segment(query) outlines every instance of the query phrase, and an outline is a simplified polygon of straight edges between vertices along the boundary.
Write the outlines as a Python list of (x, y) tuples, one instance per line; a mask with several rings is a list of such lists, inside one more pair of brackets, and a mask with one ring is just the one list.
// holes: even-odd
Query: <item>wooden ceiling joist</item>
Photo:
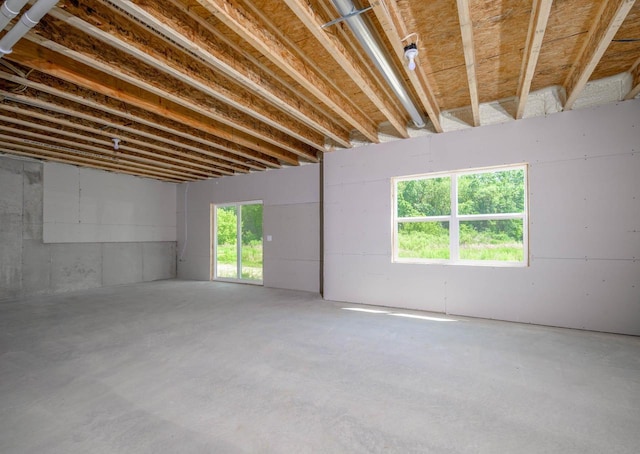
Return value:
[(218, 173), (214, 173), (204, 174), (199, 171), (185, 171), (179, 169), (174, 165), (120, 152), (112, 149), (111, 150), (60, 138), (49, 134), (41, 134), (23, 129), (11, 128), (0, 123), (0, 132), (4, 132), (12, 135), (0, 134), (0, 139), (9, 140), (13, 139), (27, 141), (31, 143), (37, 142), (48, 145), (53, 148), (74, 150), (80, 153), (91, 153), (97, 156), (103, 156), (107, 158), (116, 159), (142, 169), (163, 172), (167, 174), (182, 178), (205, 178), (222, 175)]
[(476, 71), (477, 66), (477, 62), (475, 54), (473, 32), (473, 26), (471, 18), (470, 5), (470, 0), (456, 0), (460, 26), (467, 75), (470, 100), (473, 122), (473, 126), (480, 126), (479, 102), (479, 98)]
[[(223, 174), (230, 175), (236, 173), (232, 170), (229, 170), (223, 166), (217, 166), (215, 161), (199, 156), (193, 153), (185, 153), (175, 149), (159, 146), (152, 143), (142, 141), (132, 137), (119, 135), (123, 143), (129, 143), (158, 151), (174, 162), (187, 163), (191, 166), (205, 170), (214, 170)], [(14, 107), (0, 102), (0, 110), (15, 114), (19, 114), (20, 117), (28, 117), (36, 120), (40, 122), (45, 122), (58, 125), (59, 127), (82, 131), (90, 134), (84, 136), (85, 140), (90, 140), (98, 136), (102, 136), (113, 140), (114, 133), (96, 128), (83, 125), (49, 115), (46, 115), (26, 109)], [(4, 114), (0, 118), (8, 122), (10, 117)], [(172, 156), (178, 156), (186, 159), (175, 158)], [(25, 124), (34, 124), (33, 120)], [(122, 147), (127, 146), (121, 144)]]
[(351, 106), (337, 91), (316, 74), (318, 68), (311, 67), (299, 58), (276, 36), (268, 32), (266, 28), (249, 12), (226, 0), (198, 0), (199, 4), (239, 35), (273, 63), (277, 65), (298, 83), (333, 110), (350, 125), (373, 143), (378, 143), (377, 126), (356, 109)]
[[(10, 57), (25, 65), (48, 73), (72, 83), (110, 97), (116, 98), (140, 108), (153, 112), (165, 111), (171, 118), (225, 139), (235, 141), (250, 148), (256, 146), (256, 142), (249, 139), (244, 140), (233, 131), (239, 131), (259, 141), (264, 141), (268, 146), (261, 146), (258, 151), (292, 165), (298, 165), (297, 153), (303, 153), (300, 142), (259, 122), (239, 121), (228, 111), (218, 111), (193, 100), (168, 92), (168, 87), (163, 89), (141, 79), (125, 73), (116, 66), (99, 61), (47, 39), (33, 35), (27, 35), (14, 49)], [(152, 94), (165, 101), (179, 106), (224, 126), (224, 128), (200, 121), (192, 116), (178, 113), (165, 107), (161, 104), (149, 102), (140, 92), (128, 91), (105, 84), (101, 76), (93, 77), (87, 72), (71, 71), (66, 67), (55, 63), (56, 55), (63, 56), (105, 75), (110, 75), (125, 83), (138, 89)], [(26, 53), (25, 41), (31, 41), (38, 53), (34, 56)], [(39, 56), (43, 54), (43, 48), (53, 53), (47, 60)], [(314, 155), (309, 154), (310, 158), (315, 159)]]
[[(33, 42), (25, 39), (15, 46), (10, 57), (12, 60), (48, 74), (70, 83), (111, 98), (119, 100), (146, 111), (165, 116), (169, 119), (183, 124), (216, 137), (258, 152), (244, 157), (255, 160), (272, 167), (279, 167), (277, 159), (282, 159), (295, 165), (298, 161), (296, 157), (272, 144), (250, 139), (241, 134), (237, 134), (227, 127), (219, 127), (214, 123), (205, 123), (192, 116), (178, 112), (163, 104), (124, 91), (115, 86), (106, 85), (100, 81), (100, 75), (90, 78), (87, 71), (82, 71), (84, 68), (71, 72), (67, 67), (59, 64), (62, 55), (45, 48), (40, 48)], [(243, 155), (239, 151), (235, 154)], [(261, 159), (262, 155), (266, 159)]]
[(34, 141), (16, 139), (9, 136), (0, 135), (0, 149), (20, 151), (24, 153), (34, 153), (34, 156), (63, 158), (84, 165), (92, 166), (95, 165), (107, 166), (119, 170), (126, 170), (135, 175), (166, 178), (176, 182), (181, 181), (195, 181), (203, 178), (195, 177), (188, 178), (175, 176), (168, 172), (160, 171), (153, 169), (146, 169), (140, 166), (124, 161), (78, 150), (60, 150), (59, 148), (49, 144), (45, 144)]
[[(97, 161), (79, 157), (74, 157), (45, 150), (34, 151), (31, 147), (17, 147), (13, 144), (0, 144), (0, 153), (10, 154), (15, 155), (33, 158), (40, 160), (58, 162), (66, 164), (92, 168), (136, 176), (146, 178), (175, 183), (181, 183), (186, 180), (143, 172), (132, 171), (125, 166), (111, 165), (107, 162), (104, 163)], [(191, 182), (196, 180), (187, 180)]]
[[(271, 108), (250, 92), (238, 93), (225, 87), (214, 80), (206, 80), (194, 74), (189, 74), (182, 68), (177, 67), (174, 62), (167, 58), (160, 58), (151, 54), (140, 48), (134, 43), (114, 35), (115, 27), (109, 33), (82, 20), (59, 8), (55, 8), (49, 13), (55, 18), (118, 50), (124, 54), (197, 90), (263, 123), (320, 151), (324, 151), (324, 141), (323, 136), (307, 127), (293, 121), (280, 111)], [(309, 153), (292, 146), (286, 149), (313, 162), (318, 162), (315, 154)], [(244, 128), (245, 134), (250, 132), (238, 120), (232, 121), (225, 117), (225, 123), (235, 128)], [(261, 140), (277, 140), (270, 135), (262, 135)], [(165, 49), (164, 53), (169, 53), (170, 49)], [(218, 116), (217, 121), (223, 120)], [(272, 143), (280, 145), (277, 141)]]
[(574, 63), (571, 71), (564, 85), (567, 95), (567, 99), (564, 106), (564, 110), (570, 110), (587, 83), (606, 50), (634, 4), (636, 0), (604, 0), (596, 20), (590, 30), (583, 46), (578, 60)]
[(547, 25), (553, 0), (533, 0), (531, 14), (518, 85), (516, 97), (516, 108), (515, 119), (521, 119), (523, 115), (530, 90)]
[[(205, 166), (201, 164), (188, 161), (169, 155), (151, 152), (141, 148), (129, 147), (126, 143), (119, 143), (118, 150), (122, 153), (133, 153), (136, 155), (150, 157), (141, 162), (155, 163), (156, 161), (160, 165), (166, 162), (176, 169), (197, 173), (205, 177), (212, 177), (220, 175), (233, 175), (232, 171), (211, 166)], [(43, 122), (35, 123), (8, 116), (0, 116), (0, 123), (2, 121), (27, 128), (45, 132), (51, 135), (60, 135), (81, 141), (93, 143), (94, 145), (101, 146), (106, 150), (113, 149), (114, 144), (112, 140), (106, 140), (81, 134), (58, 127), (46, 126)], [(0, 110), (6, 106), (0, 105)]]
[(322, 46), (344, 70), (348, 76), (356, 83), (371, 102), (377, 107), (400, 137), (407, 138), (408, 134), (405, 119), (389, 101), (380, 96), (380, 90), (374, 85), (361, 67), (338, 38), (328, 33), (322, 28), (323, 22), (306, 1), (300, 0), (283, 0)]
[[(351, 130), (355, 130), (372, 143), (379, 143), (378, 132), (376, 125), (356, 102), (350, 97), (346, 95), (340, 87), (317, 63), (313, 55), (306, 54), (296, 42), (288, 37), (271, 19), (252, 2), (244, 3), (254, 20), (258, 21), (261, 25), (259, 32), (266, 32), (268, 37), (273, 38), (279, 49), (285, 49), (300, 66), (304, 70), (301, 74), (294, 69), (287, 66), (286, 56), (279, 56), (267, 51), (265, 56), (263, 47), (269, 48), (270, 44), (266, 43), (258, 44), (260, 48), (253, 46), (273, 64), (282, 69), (303, 88), (316, 97), (320, 102), (316, 104), (316, 108), (321, 109), (328, 115), (342, 120), (348, 124)], [(181, 0), (168, 0), (175, 4)], [(351, 148), (351, 142), (344, 148)]]
[[(257, 94), (292, 117), (344, 147), (350, 147), (348, 132), (339, 127), (328, 119), (321, 116), (304, 100), (294, 95), (294, 93), (285, 91), (251, 66), (245, 64), (243, 59), (237, 57), (227, 48), (214, 47), (211, 42), (206, 42), (195, 33), (185, 28), (183, 24), (173, 21), (169, 25), (166, 21), (171, 18), (162, 17), (157, 11), (153, 14), (129, 1), (125, 0), (117, 2), (105, 1), (115, 11), (132, 16), (151, 30), (168, 45), (188, 53), (212, 69), (219, 71), (245, 87), (251, 92)], [(320, 144), (312, 143), (312, 145), (323, 152), (324, 147)], [(185, 36), (188, 32), (190, 37)]]
[(425, 73), (421, 66), (418, 64), (414, 71), (408, 69), (404, 63), (405, 59), (404, 54), (404, 44), (402, 39), (408, 35), (408, 29), (398, 10), (395, 0), (379, 0), (373, 3), (373, 10), (385, 33), (387, 38), (396, 52), (396, 56), (402, 64), (401, 66), (405, 69), (405, 73), (408, 77), (419, 98), (420, 102), (427, 113), (431, 121), (436, 132), (440, 133), (443, 132), (440, 120), (440, 109), (438, 105)]
[[(76, 111), (66, 103), (65, 105), (59, 105), (44, 101), (40, 99), (30, 98), (0, 90), (0, 95), (6, 98), (27, 103), (38, 108), (63, 114), (89, 121), (114, 129), (137, 135), (191, 151), (200, 154), (221, 160), (218, 165), (237, 171), (245, 172), (250, 168), (257, 170), (264, 170), (264, 165), (272, 167), (280, 167), (274, 158), (260, 155), (254, 151), (246, 149), (231, 142), (213, 142), (167, 127), (160, 123), (154, 123), (144, 118), (97, 103), (85, 97), (65, 92), (52, 87), (0, 71), (0, 78), (79, 105), (84, 106), (121, 118), (128, 123), (133, 121), (206, 146), (208, 148), (199, 148), (191, 146), (183, 141), (168, 139), (161, 135), (148, 133), (139, 128), (134, 128), (108, 121), (103, 118)], [(253, 161), (262, 163), (258, 166)], [(224, 152), (215, 151), (219, 149)]]

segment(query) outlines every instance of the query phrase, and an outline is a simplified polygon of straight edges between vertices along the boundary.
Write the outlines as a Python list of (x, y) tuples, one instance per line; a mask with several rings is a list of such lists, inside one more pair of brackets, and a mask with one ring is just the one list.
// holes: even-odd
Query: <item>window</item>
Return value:
[(393, 260), (397, 262), (519, 266), (527, 265), (528, 259), (527, 212), (527, 166), (520, 165), (496, 168), (468, 170), (408, 177), (399, 177), (392, 180), (394, 202)]

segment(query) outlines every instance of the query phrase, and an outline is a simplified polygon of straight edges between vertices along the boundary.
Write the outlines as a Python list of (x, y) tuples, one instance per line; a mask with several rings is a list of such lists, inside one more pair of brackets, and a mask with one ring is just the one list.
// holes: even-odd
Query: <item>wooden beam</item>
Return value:
[(199, 4), (239, 35), (268, 59), (279, 67), (303, 87), (332, 109), (339, 116), (373, 143), (378, 143), (377, 126), (356, 109), (352, 108), (344, 98), (317, 75), (317, 68), (310, 67), (298, 58), (274, 35), (270, 33), (247, 11), (241, 8), (237, 3), (226, 0), (196, 0)]
[[(143, 162), (158, 163), (161, 168), (164, 165), (171, 165), (173, 168), (198, 174), (206, 177), (224, 175), (232, 175), (233, 172), (226, 170), (187, 161), (169, 155), (165, 155), (148, 151), (144, 149), (130, 147), (126, 145), (130, 141), (125, 139), (119, 146), (119, 153), (113, 154), (122, 156), (125, 152), (152, 158), (148, 160), (146, 158)], [(113, 148), (113, 142), (110, 140), (101, 140), (92, 135), (91, 136), (79, 134), (59, 127), (53, 127), (47, 126), (41, 122), (26, 121), (18, 118), (0, 115), (0, 121), (1, 121), (47, 133), (51, 135), (60, 135), (81, 141), (92, 143), (99, 146), (102, 146), (104, 150), (109, 150)], [(45, 121), (58, 120), (55, 118), (45, 119)], [(16, 134), (20, 135), (20, 130), (15, 130)], [(6, 107), (0, 104), (0, 110)], [(96, 132), (102, 135), (108, 135), (105, 133)], [(164, 160), (172, 163), (168, 163), (164, 164)]]
[(567, 95), (567, 99), (564, 106), (564, 110), (570, 110), (587, 83), (600, 60), (634, 4), (636, 0), (603, 0), (601, 9), (592, 27), (589, 32), (578, 58), (564, 84)]
[(366, 96), (386, 118), (400, 137), (408, 138), (405, 119), (389, 101), (380, 96), (380, 91), (370, 80), (363, 69), (347, 50), (338, 38), (326, 32), (322, 27), (324, 21), (316, 14), (308, 2), (301, 0), (283, 0), (317, 40), (342, 68), (346, 73), (358, 86)]
[(640, 57), (632, 66), (629, 71), (632, 77), (632, 87), (623, 100), (630, 100), (635, 98), (640, 92)]
[[(73, 27), (155, 70), (165, 74), (178, 81), (251, 117), (267, 125), (272, 129), (280, 131), (320, 151), (324, 151), (324, 137), (315, 131), (292, 121), (288, 115), (283, 115), (281, 111), (272, 108), (250, 92), (240, 93), (227, 88), (211, 79), (207, 80), (196, 74), (190, 74), (182, 67), (177, 66), (171, 59), (164, 57), (159, 58), (157, 53), (152, 50), (145, 49), (130, 41), (121, 39), (113, 33), (118, 29), (112, 26), (111, 34), (59, 8), (54, 8), (48, 13), (53, 17)], [(271, 142), (313, 162), (317, 162), (316, 155), (285, 143)], [(267, 141), (277, 140), (275, 134), (265, 134), (264, 129), (254, 122), (251, 129), (243, 131)], [(240, 118), (233, 118), (233, 115), (225, 115), (224, 123), (237, 129), (246, 128), (248, 123), (244, 123)], [(158, 83), (148, 83), (144, 84), (167, 93), (167, 88)], [(172, 37), (179, 39), (174, 31)], [(73, 9), (70, 4), (67, 9)], [(170, 49), (164, 50), (170, 54)], [(196, 47), (191, 43), (192, 49)]]
[[(349, 134), (327, 118), (319, 115), (317, 110), (304, 100), (290, 92), (285, 91), (257, 68), (248, 65), (245, 60), (230, 48), (217, 41), (206, 41), (201, 36), (174, 19), (175, 15), (170, 17), (160, 14), (157, 9), (152, 9), (157, 3), (146, 5), (146, 10), (128, 0), (113, 1), (103, 0), (114, 11), (120, 14), (125, 13), (134, 17), (152, 31), (169, 46), (189, 54), (209, 68), (221, 72), (280, 109), (292, 117), (344, 147), (350, 147)], [(242, 98), (244, 103), (250, 105), (250, 99)], [(70, 11), (68, 5), (65, 10)], [(213, 85), (213, 81), (208, 82)]]
[[(246, 171), (247, 166), (257, 170), (264, 170), (264, 167), (243, 161), (242, 157), (260, 162), (272, 167), (280, 167), (276, 160), (272, 158), (267, 159), (258, 155), (253, 151), (230, 143), (226, 146), (217, 142), (211, 142), (175, 129), (166, 127), (135, 115), (105, 106), (78, 95), (67, 93), (45, 85), (0, 71), (0, 79), (8, 80), (40, 92), (44, 93), (121, 118), (128, 123), (132, 121), (205, 145), (207, 149), (193, 147), (187, 144), (169, 139), (162, 136), (148, 133), (138, 128), (133, 128), (80, 112), (68, 107), (43, 101), (39, 99), (0, 90), (0, 97), (28, 104), (34, 107), (93, 122), (111, 128), (140, 136), (192, 151), (203, 155), (221, 159), (229, 162), (221, 162), (217, 164), (236, 171)], [(229, 154), (214, 151), (218, 149), (226, 150)]]
[(456, 0), (459, 19), (467, 76), (470, 99), (473, 121), (473, 126), (480, 126), (479, 104), (479, 100), (476, 71), (477, 63), (474, 46), (473, 27), (470, 11), (470, 0)]
[(178, 177), (154, 170), (141, 169), (128, 163), (121, 163), (88, 153), (70, 154), (55, 149), (55, 147), (48, 148), (44, 146), (33, 143), (23, 142), (25, 144), (15, 143), (19, 140), (8, 138), (13, 140), (7, 140), (0, 134), (0, 149), (10, 152), (21, 152), (23, 155), (29, 152), (28, 156), (43, 158), (55, 157), (74, 161), (76, 165), (80, 165), (92, 167), (103, 166), (97, 168), (108, 168), (108, 170), (140, 176), (145, 176), (153, 178), (161, 178), (170, 179), (174, 181), (193, 181), (203, 179), (198, 177), (190, 178)]
[(145, 158), (117, 152), (112, 149), (110, 150), (68, 140), (45, 134), (36, 133), (22, 129), (13, 128), (0, 124), (0, 132), (8, 133), (11, 135), (0, 134), (0, 139), (36, 142), (50, 147), (54, 149), (60, 149), (73, 150), (78, 153), (92, 154), (92, 155), (120, 161), (129, 165), (135, 167), (149, 171), (156, 171), (161, 172), (178, 177), (197, 178), (203, 179), (214, 176), (220, 176), (221, 174), (202, 175), (198, 172), (187, 172), (182, 170), (178, 170), (175, 166)]
[[(169, 118), (228, 140), (234, 140), (246, 147), (257, 148), (256, 141), (242, 138), (233, 132), (233, 128), (259, 140), (265, 140), (271, 147), (259, 146), (258, 151), (292, 165), (298, 165), (297, 156), (290, 150), (299, 148), (299, 142), (276, 131), (264, 131), (270, 140), (264, 139), (263, 134), (257, 134), (254, 129), (255, 123), (239, 126), (232, 118), (228, 118), (229, 112), (219, 112), (193, 102), (183, 97), (169, 93), (142, 80), (124, 73), (112, 64), (106, 64), (37, 35), (27, 34), (24, 39), (15, 46), (11, 55), (12, 60), (90, 90), (158, 114), (165, 115)], [(58, 54), (106, 75), (112, 76), (125, 83), (157, 96), (161, 99), (160, 103), (150, 101), (138, 93), (116, 86), (107, 85), (103, 81), (105, 77), (94, 77), (88, 72), (80, 72), (58, 64)], [(172, 109), (165, 107), (165, 101), (181, 106), (204, 117), (232, 128), (226, 130), (198, 120), (189, 115), (181, 114)], [(39, 56), (45, 54), (45, 50), (50, 51), (52, 55), (45, 59)], [(29, 41), (35, 49), (26, 47)]]
[(427, 113), (433, 125), (436, 132), (443, 132), (440, 120), (440, 110), (432, 90), (425, 73), (419, 63), (414, 71), (408, 69), (405, 63), (404, 50), (404, 44), (401, 39), (408, 35), (408, 30), (404, 21), (397, 7), (396, 0), (379, 0), (373, 3), (373, 10), (394, 50), (405, 72), (417, 94), (420, 102)]
[[(56, 52), (56, 48), (65, 53), (65, 48), (35, 35), (27, 35), (27, 37), (18, 43), (13, 49), (10, 59), (42, 72), (89, 90), (126, 103), (161, 116), (165, 116), (169, 119), (220, 138), (257, 151), (262, 154), (294, 165), (298, 164), (297, 156), (270, 143), (264, 143), (257, 139), (243, 137), (228, 128), (218, 127), (216, 123), (203, 122), (190, 115), (180, 113), (166, 106), (172, 102), (176, 96), (164, 94), (165, 99), (158, 102), (151, 101), (139, 93), (132, 93), (118, 86), (107, 85), (100, 80), (101, 76), (89, 77), (90, 67), (85, 71), (80, 66), (75, 71), (59, 64), (66, 56)], [(88, 57), (69, 50), (77, 59), (77, 64), (86, 62), (94, 66), (104, 66)], [(203, 107), (191, 105), (196, 112), (204, 117), (215, 121), (215, 115)], [(114, 67), (115, 75), (105, 66), (98, 70), (98, 74), (103, 74), (102, 79), (112, 76), (118, 77), (123, 76)], [(249, 158), (259, 161), (267, 165), (274, 166), (273, 160), (262, 160), (257, 156), (252, 154)], [(185, 101), (181, 106), (189, 109), (189, 103)], [(158, 90), (154, 90), (159, 98), (164, 96)], [(125, 84), (130, 81), (124, 80)], [(165, 100), (170, 102), (161, 102)]]
[(122, 167), (111, 166), (106, 163), (102, 164), (95, 162), (88, 162), (82, 158), (69, 156), (58, 153), (48, 153), (40, 154), (32, 151), (13, 149), (14, 144), (0, 144), (0, 153), (36, 158), (37, 159), (47, 161), (53, 161), (73, 165), (94, 168), (112, 172), (121, 173), (144, 178), (149, 178), (162, 181), (179, 183), (187, 181), (196, 181), (194, 180), (185, 180), (176, 178), (153, 175), (142, 172), (134, 172)]
[[(168, 158), (172, 156), (179, 156), (188, 159), (189, 161), (172, 158), (177, 162), (183, 162), (198, 168), (205, 170), (214, 170), (224, 174), (231, 175), (235, 173), (233, 170), (229, 170), (224, 166), (218, 166), (216, 161), (191, 153), (187, 153), (171, 148), (162, 147), (152, 143), (146, 142), (127, 136), (118, 135), (125, 142), (156, 150), (169, 155)], [(5, 103), (0, 103), (0, 109), (24, 117), (28, 117), (42, 122), (46, 122), (68, 128), (84, 131), (92, 136), (83, 136), (89, 140), (95, 136), (101, 136), (113, 139), (114, 133), (77, 123), (50, 115), (46, 115), (27, 109), (14, 107)], [(6, 114), (0, 118), (6, 119), (15, 117), (8, 117)], [(32, 125), (37, 123), (31, 120)]]
[(517, 90), (516, 99), (516, 110), (515, 119), (521, 119), (523, 115), (537, 63), (553, 1), (554, 0), (533, 0), (529, 25)]

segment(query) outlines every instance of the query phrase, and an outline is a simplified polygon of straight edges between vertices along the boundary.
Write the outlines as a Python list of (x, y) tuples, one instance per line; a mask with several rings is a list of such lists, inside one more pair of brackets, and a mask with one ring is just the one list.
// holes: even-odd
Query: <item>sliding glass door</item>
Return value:
[(213, 228), (212, 275), (213, 279), (238, 281), (261, 284), (263, 277), (263, 235), (262, 230), (263, 208), (262, 202), (253, 201), (240, 203), (212, 205)]

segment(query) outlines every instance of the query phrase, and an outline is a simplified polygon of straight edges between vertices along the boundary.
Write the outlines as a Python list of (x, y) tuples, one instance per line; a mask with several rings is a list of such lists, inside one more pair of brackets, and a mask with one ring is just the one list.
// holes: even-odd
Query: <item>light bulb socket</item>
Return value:
[(408, 67), (411, 71), (415, 69), (415, 59), (418, 55), (418, 51), (417, 47), (415, 43), (412, 43), (404, 47), (404, 56), (409, 60)]

